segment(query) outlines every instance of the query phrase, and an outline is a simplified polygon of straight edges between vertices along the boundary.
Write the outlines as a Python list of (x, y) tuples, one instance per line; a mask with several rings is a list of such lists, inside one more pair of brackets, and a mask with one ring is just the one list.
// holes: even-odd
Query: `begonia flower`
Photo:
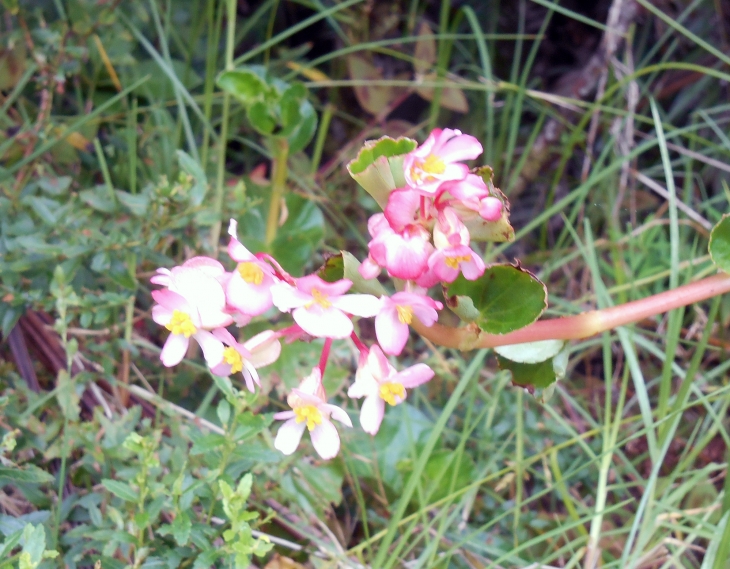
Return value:
[(281, 346), (276, 333), (270, 330), (261, 333), (242, 343), (238, 342), (230, 332), (224, 328), (213, 330), (212, 334), (225, 345), (220, 362), (211, 366), (211, 372), (216, 375), (224, 377), (241, 372), (248, 390), (254, 393), (254, 384), (261, 386), (257, 368), (263, 367), (276, 361), (281, 353)]
[(271, 287), (277, 280), (271, 267), (268, 263), (260, 260), (243, 245), (236, 237), (237, 224), (235, 220), (230, 220), (229, 233), (231, 237), (228, 247), (228, 253), (231, 258), (238, 263), (227, 282), (226, 293), (229, 304), (244, 315), (255, 316), (262, 314), (273, 306)]
[[(392, 229), (383, 214), (376, 214), (370, 218), (368, 226), (373, 238), (368, 245), (369, 249), (369, 258), (371, 263), (385, 268), (390, 276), (406, 280), (416, 280), (428, 267), (428, 259), (433, 251), (433, 247), (430, 242), (430, 232), (423, 227), (415, 224), (407, 226), (401, 233), (397, 232)], [(360, 272), (365, 278), (372, 274), (370, 263)]]
[(295, 287), (280, 281), (271, 288), (273, 302), (282, 313), (291, 311), (295, 322), (306, 332), (315, 337), (339, 339), (349, 337), (354, 328), (351, 320), (348, 314), (364, 317), (376, 316), (380, 308), (380, 302), (375, 296), (364, 294), (344, 294), (352, 287), (352, 281), (344, 279), (331, 283), (326, 282), (316, 275), (309, 275), (295, 280)]
[(404, 291), (395, 293), (392, 297), (385, 296), (381, 298), (381, 309), (375, 318), (375, 328), (378, 341), (384, 352), (391, 355), (399, 355), (406, 343), (409, 335), (409, 327), (414, 316), (429, 328), (439, 319), (437, 311), (443, 308), (442, 304), (424, 295)]
[(438, 193), (439, 187), (443, 182), (455, 180), (463, 180), (469, 172), (468, 166), (459, 161), (474, 159), (482, 153), (482, 147), (478, 140), (472, 136), (463, 134), (459, 130), (445, 129), (434, 129), (423, 144), (408, 154), (404, 160), (404, 174), (408, 186), (422, 195), (429, 196), (434, 196)]
[(274, 442), (274, 447), (286, 455), (291, 455), (298, 446), (305, 429), (309, 430), (313, 445), (320, 457), (326, 460), (333, 458), (338, 454), (340, 446), (340, 439), (336, 428), (332, 423), (331, 418), (349, 427), (353, 425), (346, 412), (340, 407), (326, 403), (326, 396), (321, 381), (321, 372), (319, 368), (314, 368), (309, 376), (303, 380), (298, 389), (293, 389), (287, 398), (288, 403), (293, 410), (276, 413), (273, 417), (278, 420), (285, 420), (284, 424), (280, 427)]
[(458, 211), (464, 208), (477, 212), (485, 221), (496, 221), (500, 219), (502, 214), (503, 205), (500, 199), (491, 195), (487, 186), (484, 181), (480, 176), (473, 174), (469, 174), (464, 180), (444, 183), (441, 188), (445, 194), (452, 196), (454, 200), (444, 200)]
[(392, 406), (402, 403), (407, 395), (406, 388), (414, 388), (430, 380), (434, 375), (433, 370), (425, 364), (420, 363), (398, 372), (388, 361), (382, 350), (375, 344), (366, 355), (362, 354), (355, 381), (348, 391), (348, 396), (352, 398), (365, 398), (360, 413), (360, 422), (362, 427), (367, 433), (374, 435), (378, 432), (384, 416), (386, 402)]
[[(437, 222), (434, 228), (434, 242), (437, 250), (429, 257), (428, 266), (431, 274), (441, 282), (453, 282), (461, 272), (467, 280), (475, 280), (483, 274), (486, 268), (483, 261), (469, 246), (470, 239), (468, 230), (452, 208), (446, 208), (439, 213)], [(423, 278), (418, 284), (423, 284)]]

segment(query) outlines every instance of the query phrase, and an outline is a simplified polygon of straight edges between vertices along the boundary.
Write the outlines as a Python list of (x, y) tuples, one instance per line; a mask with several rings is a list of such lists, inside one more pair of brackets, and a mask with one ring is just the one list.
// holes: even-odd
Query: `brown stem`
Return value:
[(413, 327), (420, 335), (441, 346), (464, 350), (494, 347), (553, 339), (567, 340), (582, 339), (621, 326), (637, 322), (649, 317), (730, 292), (730, 275), (723, 273), (639, 300), (600, 310), (594, 310), (568, 317), (539, 321), (520, 329), (504, 335), (489, 334), (481, 332), (473, 324), (460, 328), (453, 328), (436, 323), (431, 327), (427, 327), (417, 320), (413, 320)]

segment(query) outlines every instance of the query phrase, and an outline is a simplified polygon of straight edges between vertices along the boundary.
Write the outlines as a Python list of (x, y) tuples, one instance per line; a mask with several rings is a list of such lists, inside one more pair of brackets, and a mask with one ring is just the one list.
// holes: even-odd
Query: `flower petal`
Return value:
[(193, 336), (200, 345), (202, 349), (204, 357), (209, 366), (217, 366), (223, 359), (223, 355), (224, 347), (223, 343), (219, 340), (210, 332), (203, 330), (198, 330)]
[(306, 427), (306, 422), (297, 423), (295, 418), (291, 418), (280, 427), (274, 442), (275, 448), (286, 455), (290, 455), (294, 453), (300, 442), (303, 433)]
[(351, 294), (331, 299), (332, 305), (337, 308), (347, 313), (366, 318), (373, 317), (380, 311), (381, 305), (381, 300), (372, 295), (364, 294)]
[(336, 427), (328, 420), (323, 420), (323, 422), (310, 432), (313, 445), (315, 449), (322, 459), (327, 460), (333, 458), (338, 454), (340, 446), (340, 439)]
[(353, 331), (353, 325), (351, 320), (340, 310), (333, 307), (325, 309), (318, 305), (314, 305), (309, 308), (300, 307), (294, 310), (292, 314), (295, 321), (303, 330), (311, 335), (316, 337), (340, 339), (349, 337)]
[(360, 423), (364, 431), (372, 435), (376, 435), (384, 417), (385, 405), (384, 400), (377, 395), (373, 395), (366, 398), (363, 403), (360, 414)]
[(189, 339), (180, 334), (170, 334), (167, 339), (160, 354), (160, 359), (164, 366), (169, 367), (177, 365), (184, 357), (189, 345)]
[(409, 327), (398, 319), (396, 309), (392, 308), (387, 310), (381, 311), (375, 318), (375, 325), (376, 335), (379, 343), (385, 353), (393, 355), (399, 355), (402, 351), (407, 341), (409, 334)]
[(405, 369), (389, 378), (389, 380), (400, 384), (407, 388), (413, 388), (429, 381), (434, 376), (434, 372), (430, 367), (425, 364), (420, 363)]
[(349, 427), (353, 426), (350, 418), (348, 414), (341, 408), (335, 405), (329, 404), (322, 404), (319, 408), (324, 411), (330, 414), (331, 418), (336, 420), (340, 422)]

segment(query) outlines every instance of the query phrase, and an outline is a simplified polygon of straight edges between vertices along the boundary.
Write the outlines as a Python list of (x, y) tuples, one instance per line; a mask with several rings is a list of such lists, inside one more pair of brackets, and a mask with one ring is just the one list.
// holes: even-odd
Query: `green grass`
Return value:
[[(273, 451), (274, 424), (237, 447), (220, 421), (222, 394), (196, 356), (170, 371), (157, 364), (161, 335), (150, 322), (150, 277), (156, 268), (215, 251), (225, 259), (221, 230), (231, 216), (240, 219), (246, 239), (263, 240), (269, 191), (248, 176), (256, 166), (270, 163), (274, 150), (248, 123), (241, 105), (214, 85), (220, 70), (265, 62), (273, 76), (306, 84), (321, 121), (314, 142), (289, 159), (288, 193), (315, 207), (309, 211), (307, 271), (318, 268), (324, 251), (349, 250), (362, 260), (367, 240), (366, 220), (377, 208), (343, 171), (363, 141), (396, 131), (423, 140), (431, 126), (460, 128), (480, 138), (498, 184), (510, 197), (517, 242), (487, 247), (487, 262), (520, 260), (549, 286), (550, 318), (618, 304), (672, 288), (714, 271), (705, 258), (708, 232), (683, 212), (684, 205), (712, 224), (728, 211), (727, 63), (717, 2), (699, 0), (671, 15), (642, 0), (646, 23), (630, 28), (631, 45), (615, 52), (602, 97), (557, 96), (547, 90), (540, 69), (548, 26), (567, 18), (601, 32), (605, 25), (555, 2), (540, 2), (496, 3), (409, 2), (394, 5), (395, 26), (380, 11), (368, 16), (364, 2), (263, 2), (250, 14), (235, 18), (238, 2), (131, 2), (110, 13), (96, 1), (62, 0), (20, 7), (19, 17), (8, 13), (0, 29), (3, 47), (30, 39), (46, 65), (27, 57), (18, 76), (0, 94), (0, 220), (0, 297), (4, 338), (25, 309), (58, 315), (61, 298), (52, 270), (61, 265), (74, 292), (63, 327), (77, 344), (86, 371), (60, 386), (54, 369), (30, 351), (44, 390), (36, 395), (26, 387), (3, 344), (0, 372), (0, 429), (19, 428), (17, 448), (2, 455), (19, 465), (36, 465), (53, 476), (53, 483), (5, 483), (0, 494), (0, 546), (12, 534), (9, 519), (39, 511), (27, 520), (45, 525), (51, 545), (69, 566), (89, 566), (102, 554), (105, 567), (144, 566), (142, 553), (192, 567), (204, 540), (220, 539), (226, 522), (218, 479), (236, 484), (245, 471), (255, 475), (249, 506), (265, 518), (256, 530), (272, 536), (278, 552), (315, 567), (432, 568), (502, 567), (727, 568), (728, 476), (727, 299), (719, 299), (571, 344), (568, 372), (545, 403), (514, 387), (488, 351), (462, 354), (414, 340), (399, 364), (425, 360), (438, 378), (411, 393), (408, 405), (389, 409), (381, 435), (345, 432), (341, 457), (323, 466), (308, 446), (289, 459)], [(352, 86), (393, 90), (387, 105), (417, 87), (411, 64), (418, 23), (427, 18), (434, 32), (433, 94), (407, 122), (378, 121), (359, 107)], [(282, 409), (282, 383), (291, 386), (317, 362), (317, 345), (285, 349), (282, 361), (264, 375), (265, 394), (243, 400), (245, 408), (267, 414)], [(348, 346), (336, 343), (327, 378), (330, 396), (342, 402), (356, 363)], [(145, 466), (151, 497), (137, 509), (100, 485), (103, 478), (131, 480)], [(204, 201), (192, 203), (192, 179), (179, 177), (178, 148), (199, 165), (210, 187)], [(183, 547), (161, 528), (185, 512), (196, 517), (198, 536)], [(161, 467), (121, 445), (132, 430), (156, 442)], [(373, 57), (383, 78), (365, 80), (348, 76), (347, 56)], [(462, 88), (471, 106), (466, 116), (441, 107), (444, 86)], [(150, 393), (145, 411), (125, 409), (124, 378)], [(54, 89), (48, 115), (39, 107), (44, 88), (60, 68), (67, 70), (64, 92)], [(135, 516), (164, 494), (163, 514), (142, 531)], [(97, 33), (122, 83), (118, 93), (91, 36)], [(311, 53), (303, 42), (328, 35), (338, 40), (322, 54)], [(172, 490), (178, 473), (193, 490), (189, 501)], [(206, 424), (216, 425), (228, 442), (213, 449)], [(668, 199), (657, 197), (637, 173), (667, 189)], [(584, 180), (581, 171), (588, 142), (593, 142), (591, 166)], [(62, 192), (42, 189), (64, 175), (71, 178)], [(65, 140), (74, 131), (89, 145), (79, 151)], [(63, 501), (56, 499), (64, 468), (68, 471)], [(53, 346), (63, 363), (74, 346)], [(515, 22), (515, 29), (500, 29), (500, 13)], [(587, 139), (593, 116), (598, 121), (594, 142)]]

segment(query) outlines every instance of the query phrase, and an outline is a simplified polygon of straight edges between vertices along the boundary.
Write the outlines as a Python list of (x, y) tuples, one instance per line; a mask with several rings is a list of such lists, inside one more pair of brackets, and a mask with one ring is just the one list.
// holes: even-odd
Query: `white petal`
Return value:
[(275, 439), (274, 444), (275, 448), (286, 455), (290, 455), (294, 453), (300, 441), (306, 426), (306, 422), (297, 423), (295, 419), (292, 418), (285, 422), (280, 428)]
[(332, 299), (333, 306), (347, 313), (363, 317), (373, 317), (380, 311), (381, 305), (380, 299), (374, 296), (365, 294), (354, 294), (342, 296), (338, 298)]
[(271, 286), (271, 293), (274, 305), (282, 312), (288, 312), (295, 308), (303, 306), (313, 300), (311, 295), (306, 294), (283, 282), (278, 282)]
[(331, 418), (336, 420), (340, 422), (349, 427), (352, 427), (352, 423), (350, 418), (348, 414), (341, 408), (335, 405), (328, 404), (320, 405), (320, 409), (330, 414)]
[(222, 342), (215, 337), (212, 333), (204, 330), (198, 330), (193, 336), (200, 345), (202, 349), (204, 357), (209, 366), (215, 366), (220, 363), (223, 359), (224, 346)]
[(409, 333), (409, 329), (407, 325), (399, 321), (396, 310), (389, 309), (379, 313), (375, 319), (375, 325), (376, 335), (379, 343), (385, 353), (393, 355), (400, 355), (408, 339)]
[(160, 355), (160, 358), (164, 366), (169, 367), (177, 365), (184, 357), (189, 345), (189, 339), (182, 335), (174, 334), (170, 334), (164, 345)]
[(385, 403), (378, 395), (372, 395), (365, 398), (360, 413), (360, 423), (364, 431), (372, 435), (376, 435), (384, 417)]
[(327, 420), (323, 420), (311, 433), (312, 442), (315, 449), (322, 458), (326, 460), (333, 458), (338, 454), (340, 446), (340, 441), (338, 431), (331, 422)]
[(303, 307), (295, 309), (292, 314), (295, 321), (304, 331), (313, 336), (318, 337), (340, 339), (349, 337), (353, 331), (353, 325), (351, 320), (340, 310), (333, 307), (327, 309), (323, 309), (316, 304), (309, 309)]

